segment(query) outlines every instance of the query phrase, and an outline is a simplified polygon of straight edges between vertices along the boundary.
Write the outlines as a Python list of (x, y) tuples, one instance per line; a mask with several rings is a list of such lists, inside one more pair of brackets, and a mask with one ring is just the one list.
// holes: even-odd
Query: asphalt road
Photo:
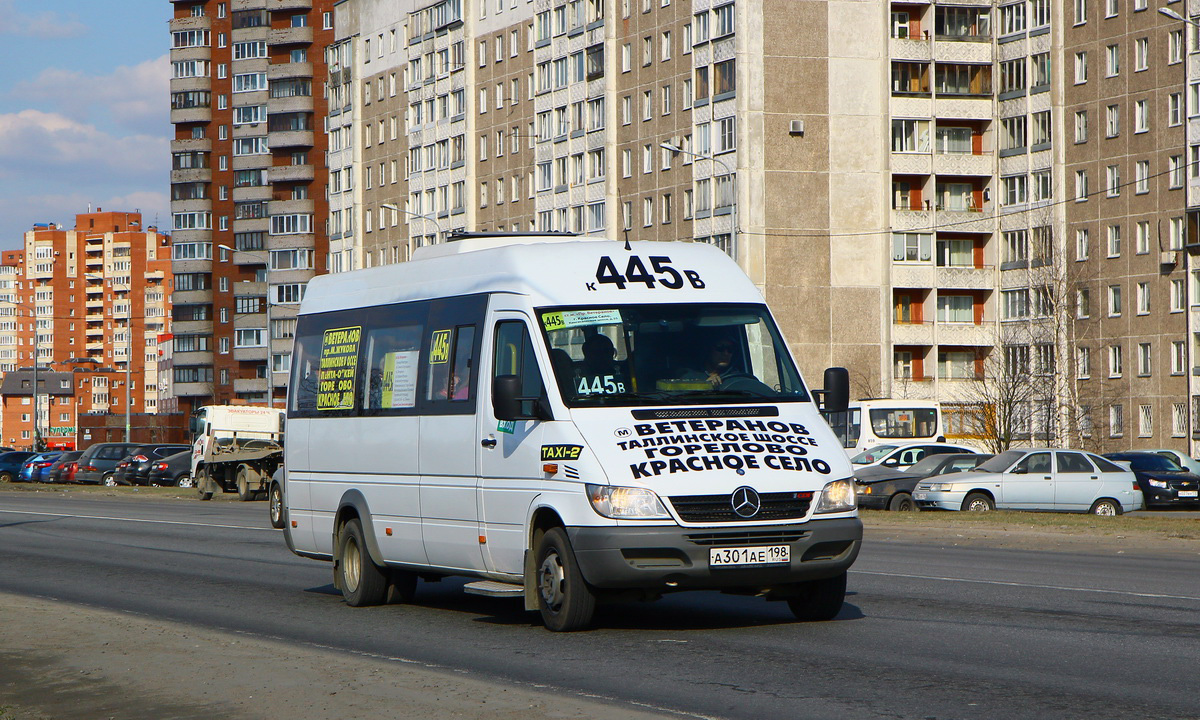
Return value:
[(849, 601), (837, 621), (818, 624), (794, 623), (785, 605), (712, 593), (681, 594), (653, 603), (604, 607), (592, 632), (551, 634), (516, 601), (464, 595), (457, 580), (420, 584), (415, 605), (357, 609), (346, 607), (330, 584), (330, 565), (293, 556), (267, 522), (265, 504), (152, 501), (6, 492), (0, 498), (0, 591), (143, 613), (151, 617), (469, 670), (498, 679), (535, 683), (712, 718), (765, 718), (1198, 718), (1196, 681), (1200, 660), (1200, 556), (1135, 552), (1064, 553), (954, 546), (947, 543), (869, 542), (851, 573)]

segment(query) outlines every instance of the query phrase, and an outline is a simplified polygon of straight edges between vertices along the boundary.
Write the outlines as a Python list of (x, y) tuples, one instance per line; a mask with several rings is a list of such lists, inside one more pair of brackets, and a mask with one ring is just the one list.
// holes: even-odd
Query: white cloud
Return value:
[(12, 114), (0, 114), (0, 245), (12, 246), (34, 222), (59, 222), (70, 226), (75, 213), (85, 212), (89, 203), (116, 210), (142, 209), (146, 223), (153, 223), (157, 212), (162, 227), (169, 227), (169, 204), (166, 193), (169, 183), (169, 141), (168, 137), (140, 134), (116, 136), (59, 114), (31, 109)]
[(73, 14), (64, 15), (52, 12), (43, 12), (32, 14), (19, 11), (15, 0), (0, 0), (0, 35), (11, 35), (44, 39), (58, 39), (79, 37), (87, 33), (87, 27)]
[(56, 172), (58, 168), (72, 168), (79, 179), (100, 174), (128, 177), (158, 174), (164, 181), (169, 157), (169, 141), (167, 137), (140, 134), (120, 137), (103, 132), (93, 125), (81, 123), (59, 114), (32, 110), (24, 110), (14, 114), (0, 114), (0, 178), (7, 176), (37, 174), (42, 168)]
[(79, 71), (48, 67), (31, 80), (15, 85), (9, 94), (27, 105), (37, 101), (42, 105), (79, 121), (97, 122), (103, 117), (109, 118), (118, 126), (138, 132), (169, 134), (169, 102), (170, 70), (169, 55), (165, 55), (131, 66), (119, 66), (106, 75), (88, 75)]

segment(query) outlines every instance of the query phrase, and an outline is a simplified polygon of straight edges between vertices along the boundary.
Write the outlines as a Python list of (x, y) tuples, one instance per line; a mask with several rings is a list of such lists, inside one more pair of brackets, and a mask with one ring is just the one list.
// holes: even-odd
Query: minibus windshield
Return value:
[(810, 398), (768, 312), (764, 305), (736, 304), (653, 304), (612, 306), (539, 308), (538, 314), (549, 348), (555, 378), (565, 403), (571, 407), (806, 401)]

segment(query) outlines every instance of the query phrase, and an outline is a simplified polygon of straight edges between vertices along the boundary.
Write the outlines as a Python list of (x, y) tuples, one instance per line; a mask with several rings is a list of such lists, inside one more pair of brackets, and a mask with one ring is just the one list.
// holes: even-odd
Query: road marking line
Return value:
[(75, 515), (71, 514), (10, 510), (0, 508), (0, 513), (82, 519), (107, 520), (127, 522), (205, 527), (275, 532), (273, 528), (253, 527), (178, 521), (171, 521), (103, 516)]
[(986, 580), (932, 576), (859, 570), (851, 570), (850, 573), (903, 578), (1006, 586), (1103, 594), (1122, 595), (1137, 597), (1159, 599), (1175, 599), (1200, 601), (1200, 597), (1179, 595), (1087, 588), (1068, 586), (1046, 585), (1008, 581)]

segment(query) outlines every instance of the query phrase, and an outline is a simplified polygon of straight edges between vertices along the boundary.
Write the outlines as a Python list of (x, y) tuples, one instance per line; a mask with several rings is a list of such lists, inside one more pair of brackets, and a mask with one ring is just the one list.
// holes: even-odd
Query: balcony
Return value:
[(891, 379), (892, 397), (902, 397), (906, 399), (921, 400), (937, 399), (932, 377), (927, 376), (919, 378), (900, 377)]
[(294, 78), (311, 78), (313, 75), (313, 64), (309, 62), (287, 62), (285, 63), (273, 63), (268, 66), (266, 71), (268, 80), (274, 80)]
[(996, 224), (990, 214), (991, 210), (991, 204), (987, 202), (981, 210), (939, 210), (937, 216), (938, 227), (952, 227), (954, 232), (973, 233), (992, 233)]
[(213, 296), (211, 288), (210, 290), (188, 290), (184, 291), (178, 290), (172, 293), (171, 298), (172, 303), (183, 304), (204, 304), (211, 303)]
[(199, 383), (172, 383), (171, 388), (172, 394), (177, 397), (211, 397), (213, 394), (213, 384), (210, 382), (201, 382)]
[(272, 188), (268, 185), (262, 186), (234, 187), (232, 191), (232, 198), (235, 202), (259, 200), (270, 200), (272, 196)]
[[(211, 334), (214, 324), (212, 320), (175, 320), (172, 324), (172, 329), (175, 334)], [(177, 354), (175, 364), (187, 364), (179, 362)]]
[(202, 47), (194, 47), (171, 49), (170, 60), (173, 62), (177, 62), (193, 60), (202, 61), (209, 61), (211, 57), (211, 48), (206, 46)]
[(990, 176), (994, 173), (992, 157), (988, 154), (981, 154), (977, 155), (964, 153), (936, 154), (933, 160), (933, 172), (944, 175), (983, 176)]
[(258, 347), (246, 347), (234, 348), (233, 353), (234, 359), (238, 361), (260, 361), (265, 362), (268, 358), (268, 349), (263, 345)]
[(198, 242), (210, 242), (212, 235), (212, 229), (189, 229), (181, 230), (177, 229), (170, 232), (174, 244)]
[(170, 180), (173, 183), (198, 182), (211, 182), (212, 178), (212, 172), (211, 168), (202, 168), (200, 169), (172, 170)]
[(939, 37), (933, 45), (933, 59), (938, 62), (945, 63), (992, 63), (992, 46), (989, 38), (977, 38), (973, 37), (956, 40)]
[(929, 211), (915, 211), (904, 209), (894, 209), (891, 214), (892, 228), (896, 232), (913, 231), (928, 231), (933, 225), (933, 213)]
[(312, 0), (275, 0), (270, 5), (271, 11), (294, 10), (311, 10), (313, 5)]
[(936, 323), (936, 342), (940, 345), (973, 346), (991, 347), (995, 345), (997, 338), (996, 331), (991, 323), (986, 322), (980, 325), (968, 323)]
[(212, 117), (211, 108), (207, 107), (194, 107), (196, 108), (176, 109), (171, 109), (169, 119), (171, 124), (180, 124), (206, 122), (211, 121)]
[(235, 378), (233, 384), (235, 393), (250, 392), (258, 392), (265, 393), (267, 390), (267, 380), (264, 378)]
[[(212, 201), (209, 197), (204, 199), (184, 200), (173, 200), (171, 206), (171, 212), (176, 213), (205, 212), (212, 210)], [(92, 258), (88, 257), (89, 265)]]
[(274, 200), (268, 203), (268, 212), (270, 216), (293, 214), (310, 214), (314, 213), (315, 204), (312, 199), (295, 200), (289, 199), (287, 200)]
[(211, 28), (211, 18), (207, 15), (203, 16), (192, 16), (169, 19), (169, 33), (191, 30), (207, 30)]
[(995, 268), (991, 266), (985, 266), (978, 268), (967, 266), (946, 266), (937, 268), (937, 275), (936, 286), (941, 288), (954, 289), (992, 289), (995, 285)]
[(170, 80), (170, 89), (171, 93), (197, 91), (209, 91), (211, 88), (211, 79), (208, 77), (194, 77), (190, 78), (179, 78)]
[(268, 45), (312, 44), (313, 40), (313, 28), (309, 26), (299, 27), (272, 28), (268, 31), (267, 38)]
[(285, 131), (274, 131), (269, 133), (269, 143), (272, 148), (303, 147), (307, 148), (314, 146), (314, 133), (311, 131), (289, 130)]
[(270, 98), (267, 103), (269, 113), (274, 114), (298, 112), (313, 112), (314, 108), (313, 96), (309, 95), (295, 95), (297, 96)]
[(312, 181), (315, 176), (314, 166), (310, 164), (304, 165), (283, 165), (273, 166), (269, 168), (267, 173), (268, 181), (272, 183)]
[(933, 158), (928, 152), (908, 152), (904, 153), (892, 152), (890, 156), (890, 171), (895, 174), (916, 175), (928, 175), (932, 173), (933, 167)]
[(893, 262), (891, 269), (891, 286), (898, 288), (931, 288), (936, 287), (936, 279), (934, 266), (929, 262), (921, 264)]
[(174, 140), (171, 141), (170, 148), (172, 153), (191, 152), (212, 152), (212, 138), (190, 139)]
[(891, 341), (893, 345), (901, 345), (930, 346), (934, 344), (934, 328), (932, 323), (892, 323), (891, 328)]
[(909, 61), (923, 61), (927, 62), (932, 59), (930, 42), (924, 38), (894, 38), (889, 39), (889, 51), (891, 59)]

